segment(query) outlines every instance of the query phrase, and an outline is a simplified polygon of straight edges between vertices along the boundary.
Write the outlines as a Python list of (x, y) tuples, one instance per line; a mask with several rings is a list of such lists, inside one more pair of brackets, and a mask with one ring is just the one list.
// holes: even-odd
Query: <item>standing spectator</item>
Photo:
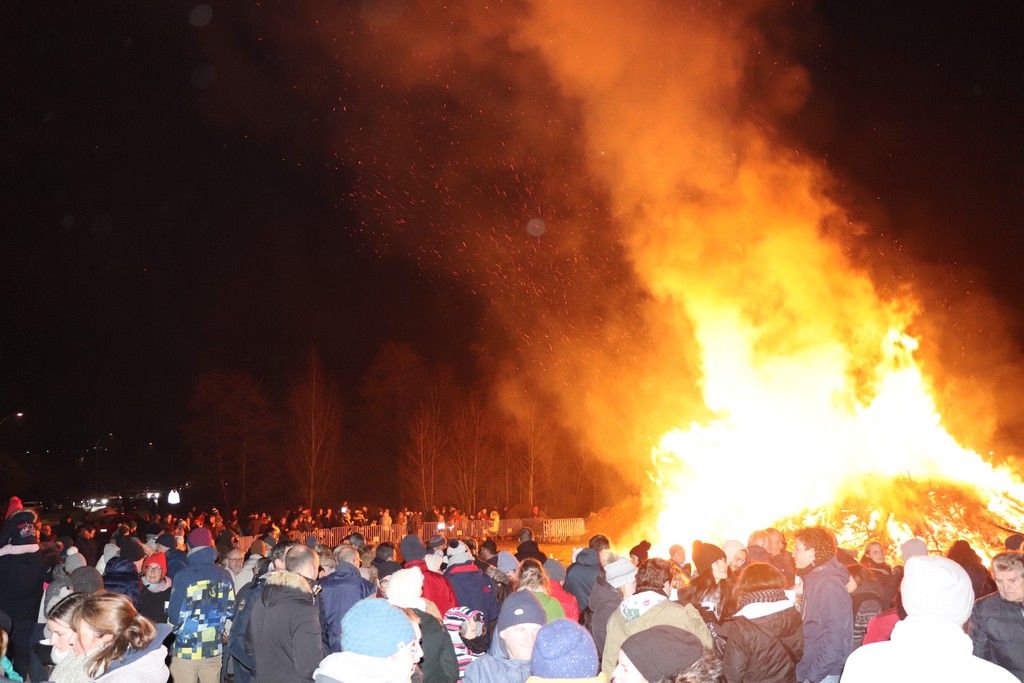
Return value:
[(37, 517), (33, 510), (27, 509), (13, 512), (3, 526), (10, 531), (10, 544), (4, 547), (5, 552), (0, 558), (0, 609), (10, 617), (12, 624), (9, 640), (8, 655), (17, 671), (24, 675), (28, 674), (31, 655), (32, 637), (44, 591), (44, 582), (50, 579), (50, 568), (39, 545), (35, 524)]
[(672, 571), (669, 561), (657, 558), (644, 561), (636, 571), (636, 593), (625, 598), (609, 619), (602, 658), (602, 669), (609, 678), (617, 665), (619, 651), (623, 642), (630, 636), (653, 626), (664, 625), (673, 626), (693, 633), (706, 649), (712, 649), (714, 644), (711, 633), (698, 612), (691, 604), (684, 605), (667, 599), (671, 589)]
[(951, 546), (946, 556), (961, 565), (971, 579), (976, 598), (984, 597), (996, 591), (996, 587), (992, 579), (977, 553), (966, 540), (957, 540)]
[(223, 557), (222, 566), (226, 569), (232, 577), (236, 595), (247, 584), (253, 579), (253, 570), (245, 568), (244, 553), (236, 546), (232, 546)]
[(122, 535), (117, 542), (119, 553), (108, 560), (103, 573), (104, 588), (109, 592), (122, 594), (128, 597), (137, 609), (143, 591), (143, 587), (140, 575), (143, 562), (146, 556), (145, 548), (135, 537), (128, 535)]
[(561, 680), (570, 679), (577, 682), (588, 681), (595, 683), (603, 683), (606, 679), (599, 672), (599, 659), (593, 639), (589, 632), (578, 624), (567, 619), (560, 619), (544, 625), (537, 634), (531, 659), (531, 674), (530, 683), (537, 683), (548, 680)]
[(617, 683), (662, 683), (666, 682), (693, 683), (718, 683), (720, 679), (721, 663), (712, 651), (706, 650), (700, 642), (692, 633), (675, 627), (662, 625), (646, 629), (631, 636), (622, 644), (612, 678)]
[[(964, 633), (963, 625), (979, 607), (975, 602), (970, 578), (962, 567), (946, 557), (912, 556), (906, 563), (901, 592), (907, 618), (895, 625), (890, 641), (864, 645), (849, 656), (842, 679), (843, 683), (883, 683), (887, 681), (961, 681), (975, 683), (1012, 683), (1016, 680), (1013, 674), (971, 653), (971, 638)], [(1014, 647), (1018, 657), (1021, 649), (1019, 641)], [(1020, 605), (1014, 608), (1020, 620)]]
[(882, 605), (885, 610), (894, 605), (895, 596), (899, 589), (903, 578), (904, 566), (911, 557), (918, 556), (928, 555), (928, 547), (924, 540), (917, 538), (911, 538), (902, 544), (901, 549), (901, 555), (904, 565), (894, 567), (892, 571), (891, 577), (883, 588)]
[(442, 575), (429, 569), (424, 559), (426, 555), (426, 547), (418, 536), (410, 534), (401, 539), (400, 546), (405, 568), (416, 567), (424, 576), (424, 583), (423, 596), (435, 604), (442, 615), (448, 610), (458, 606), (454, 590), (448, 580)]
[(803, 635), (800, 615), (784, 593), (785, 579), (781, 571), (768, 563), (756, 562), (747, 566), (740, 575), (736, 588), (739, 609), (734, 618), (723, 625), (726, 641), (723, 658), (723, 673), (726, 683), (792, 683), (796, 681), (796, 666), (803, 653)]
[(50, 659), (55, 665), (49, 673), (47, 679), (56, 683), (87, 683), (91, 680), (85, 670), (87, 655), (74, 652), (75, 633), (71, 625), (74, 612), (88, 597), (88, 593), (71, 593), (57, 601), (46, 615), (46, 628), (49, 633)]
[(459, 677), (463, 678), (467, 665), (487, 652), (488, 630), (483, 612), (463, 607), (459, 607), (446, 612), (443, 622), (453, 645), (459, 667)]
[[(1024, 682), (1024, 556), (1016, 552), (1004, 552), (996, 555), (991, 561), (997, 592), (981, 598), (974, 604), (968, 628), (975, 655), (1004, 668)], [(904, 587), (903, 600), (908, 616), (912, 613)]]
[(580, 611), (576, 598), (564, 590), (562, 583), (566, 577), (566, 569), (559, 561), (550, 557), (543, 565), (549, 580), (549, 590), (551, 597), (555, 598), (563, 608), (566, 618), (573, 622), (578, 622)]
[(108, 683), (165, 683), (168, 679), (168, 669), (165, 663), (166, 649), (162, 643), (169, 634), (171, 628), (165, 624), (157, 626), (138, 613), (127, 597), (117, 594), (99, 593), (88, 596), (74, 612), (71, 622), (75, 632), (75, 651), (80, 655), (89, 654), (85, 668), (91, 679)]
[(476, 659), (466, 668), (464, 679), (467, 683), (524, 683), (530, 674), (531, 659), (537, 634), (547, 620), (546, 613), (531, 591), (517, 591), (507, 598), (501, 609), (494, 636), (487, 654)]
[(769, 550), (772, 556), (771, 563), (781, 570), (786, 578), (787, 584), (787, 589), (793, 587), (795, 580), (795, 568), (793, 556), (788, 550), (785, 536), (777, 529), (771, 527), (764, 530), (768, 535), (770, 543)]
[(459, 665), (453, 643), (440, 620), (427, 612), (426, 602), (422, 597), (423, 575), (415, 569), (404, 569), (396, 572), (392, 575), (387, 587), (387, 601), (393, 605), (413, 612), (418, 620), (422, 642), (422, 656), (421, 669), (424, 683), (454, 683), (460, 678)]
[(854, 564), (847, 567), (851, 575), (852, 583), (847, 585), (851, 595), (854, 618), (854, 631), (853, 650), (861, 646), (867, 631), (867, 627), (871, 620), (881, 612), (881, 597), (883, 590), (881, 585), (877, 579), (878, 574), (860, 564)]
[(749, 535), (747, 544), (748, 558), (748, 562), (765, 562), (773, 565), (771, 550), (771, 540), (767, 531), (763, 530), (756, 530)]
[(219, 681), (222, 662), (222, 640), (227, 619), (233, 615), (235, 610), (234, 582), (228, 571), (214, 564), (216, 553), (210, 531), (204, 527), (197, 527), (188, 536), (189, 553), (187, 567), (179, 571), (173, 581), (167, 617), (176, 630), (170, 669), (176, 683), (215, 683)]
[(539, 561), (533, 558), (527, 558), (521, 562), (518, 574), (519, 584), (519, 590), (532, 590), (548, 616), (548, 622), (556, 619), (565, 618), (565, 613), (558, 600), (552, 597), (550, 593), (550, 581)]
[(138, 609), (141, 614), (155, 623), (168, 623), (168, 609), (173, 580), (166, 576), (166, 559), (164, 553), (153, 553), (143, 563), (143, 589), (138, 604)]
[(866, 545), (859, 563), (878, 575), (878, 580), (888, 580), (892, 575), (892, 569), (885, 561), (885, 549), (881, 542), (877, 541), (871, 541)]
[(391, 683), (409, 683), (415, 671), (416, 664), (423, 654), (416, 625), (412, 623), (406, 612), (381, 600), (363, 600), (348, 611), (341, 625), (343, 635), (341, 652), (330, 654), (320, 662), (313, 675), (318, 683), (362, 683), (368, 681), (375, 681)]
[(528, 525), (521, 528), (518, 536), (519, 542), (515, 556), (520, 563), (524, 560), (530, 558), (535, 559), (542, 564), (548, 559), (546, 554), (542, 552), (534, 538), (533, 530)]
[(374, 585), (361, 576), (359, 570), (360, 559), (358, 549), (350, 545), (341, 545), (335, 551), (334, 555), (338, 565), (331, 574), (321, 579), (319, 583), (321, 590), (319, 598), (322, 631), (324, 647), (330, 652), (339, 652), (341, 645), (341, 622), (346, 613), (353, 605), (374, 593)]
[(95, 567), (98, 560), (98, 553), (94, 538), (95, 534), (95, 530), (90, 524), (85, 524), (79, 529), (76, 537), (75, 546), (86, 561), (87, 566)]
[(610, 542), (604, 534), (596, 534), (589, 539), (588, 547), (580, 550), (573, 563), (567, 568), (564, 589), (576, 597), (580, 612), (588, 607), (590, 599), (590, 593), (598, 576), (601, 572), (600, 554), (610, 547)]
[(319, 571), (319, 557), (316, 552), (304, 545), (293, 545), (285, 555), (285, 569), (268, 573), (264, 592), (254, 603), (245, 639), (246, 652), (255, 659), (255, 680), (277, 683), (308, 683), (324, 656), (319, 611), (314, 598), (313, 590)]
[(588, 607), (592, 615), (590, 622), (590, 629), (599, 653), (603, 653), (606, 641), (608, 622), (623, 600), (635, 593), (637, 568), (626, 558), (613, 559), (606, 554), (604, 575), (598, 577), (591, 592)]
[(815, 683), (838, 683), (846, 659), (852, 649), (853, 629), (852, 599), (846, 587), (850, 577), (848, 570), (835, 558), (836, 544), (833, 532), (821, 527), (808, 527), (797, 531), (793, 555), (796, 569), (803, 581), (803, 612), (804, 653), (797, 667), (797, 680)]
[(500, 608), (496, 596), (492, 580), (477, 567), (466, 544), (456, 539), (452, 539), (446, 552), (448, 567), (444, 573), (454, 590), (458, 606), (479, 610), (485, 615), (486, 623), (490, 626), (497, 620)]

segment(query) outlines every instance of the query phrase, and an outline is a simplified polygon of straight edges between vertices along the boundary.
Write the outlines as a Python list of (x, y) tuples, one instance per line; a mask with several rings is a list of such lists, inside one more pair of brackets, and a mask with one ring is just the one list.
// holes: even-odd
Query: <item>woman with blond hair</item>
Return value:
[(559, 601), (550, 595), (550, 580), (540, 562), (533, 558), (528, 558), (522, 561), (518, 570), (518, 590), (531, 590), (544, 609), (549, 622), (566, 617), (565, 612)]
[(85, 670), (95, 681), (105, 683), (166, 683), (169, 677), (169, 670), (164, 662), (168, 652), (161, 642), (170, 634), (170, 626), (166, 624), (156, 625), (139, 614), (128, 598), (119, 594), (100, 593), (89, 595), (73, 613), (71, 625), (75, 632), (75, 653), (87, 656)]

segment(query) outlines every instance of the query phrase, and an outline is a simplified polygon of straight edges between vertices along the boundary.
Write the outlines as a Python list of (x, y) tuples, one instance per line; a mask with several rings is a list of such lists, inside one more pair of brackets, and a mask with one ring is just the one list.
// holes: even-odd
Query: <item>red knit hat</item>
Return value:
[(156, 565), (160, 566), (164, 575), (166, 575), (167, 570), (166, 555), (162, 552), (157, 552), (150, 555), (143, 564), (143, 572), (149, 565)]
[(5, 520), (10, 518), (14, 514), (23, 509), (23, 505), (21, 499), (16, 496), (11, 496), (5, 517)]

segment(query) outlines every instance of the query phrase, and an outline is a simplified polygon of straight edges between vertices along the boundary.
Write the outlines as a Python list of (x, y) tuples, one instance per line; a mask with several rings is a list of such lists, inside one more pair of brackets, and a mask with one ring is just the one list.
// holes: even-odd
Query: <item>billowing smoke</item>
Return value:
[[(380, 251), (413, 254), (424, 271), (452, 276), (487, 303), (483, 337), (506, 363), (501, 395), (515, 413), (517, 396), (541, 391), (561, 420), (607, 461), (625, 465), (644, 458), (667, 430), (720, 415), (753, 414), (782, 400), (764, 388), (783, 386), (797, 411), (816, 405), (866, 406), (878, 390), (892, 331), (940, 334), (941, 326), (923, 317), (919, 301), (900, 279), (878, 277), (904, 266), (871, 263), (879, 255), (865, 248), (867, 229), (848, 218), (827, 168), (778, 138), (772, 122), (797, 111), (809, 89), (807, 74), (768, 41), (759, 27), (774, 19), (764, 3), (546, 0), (513, 2), (367, 0), (297, 18), (265, 17), (271, 68), (293, 76), (251, 76), (292, 81), (297, 100), (315, 103), (319, 116), (311, 124), (357, 191), (338, 200), (361, 213), (359, 224), (347, 226)], [(996, 414), (991, 390), (974, 389), (971, 406), (958, 406), (978, 444), (992, 438), (998, 424), (972, 416)], [(942, 388), (948, 401), (964, 396), (964, 377), (949, 377)], [(939, 352), (932, 347), (919, 353), (938, 369)], [(273, 110), (256, 117), (272, 133)], [(642, 468), (621, 467), (631, 477)]]

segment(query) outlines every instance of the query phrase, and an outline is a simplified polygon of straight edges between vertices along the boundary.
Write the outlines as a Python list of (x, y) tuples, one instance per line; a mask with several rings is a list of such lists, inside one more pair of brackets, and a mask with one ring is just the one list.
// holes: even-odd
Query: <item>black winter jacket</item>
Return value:
[(297, 573), (281, 570), (268, 573), (262, 596), (254, 602), (245, 640), (246, 653), (255, 658), (256, 666), (256, 680), (262, 683), (307, 683), (313, 680), (313, 674), (325, 654), (322, 646), (319, 609), (314, 600), (309, 582)]
[(973, 654), (1006, 669), (1019, 679), (1024, 680), (1024, 607), (1022, 603), (1006, 601), (996, 593), (976, 601), (968, 625), (968, 631), (973, 643)]
[[(796, 665), (803, 653), (803, 631), (801, 617), (794, 607), (780, 603), (755, 603), (740, 611), (740, 615), (722, 625), (721, 631), (726, 640), (723, 662), (723, 676), (726, 683), (796, 683)], [(741, 614), (764, 614), (750, 618)], [(772, 608), (776, 611), (764, 613)]]

